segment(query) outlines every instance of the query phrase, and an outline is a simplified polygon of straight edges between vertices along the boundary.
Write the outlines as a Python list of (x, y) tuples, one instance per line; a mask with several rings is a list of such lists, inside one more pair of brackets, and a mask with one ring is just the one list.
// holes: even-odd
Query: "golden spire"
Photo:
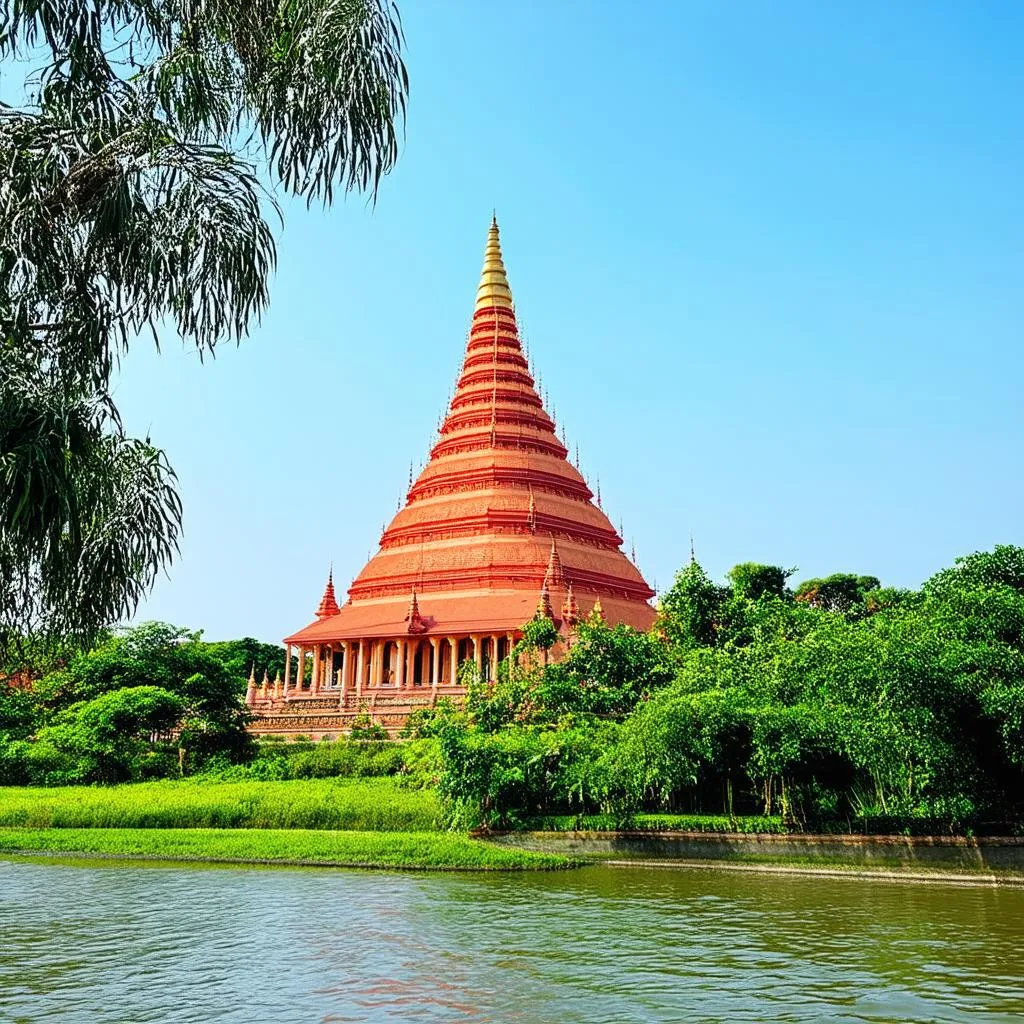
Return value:
[(513, 309), (512, 298), (502, 258), (497, 221), (494, 217), (490, 226), (480, 281), (478, 288), (475, 310), (497, 307)]

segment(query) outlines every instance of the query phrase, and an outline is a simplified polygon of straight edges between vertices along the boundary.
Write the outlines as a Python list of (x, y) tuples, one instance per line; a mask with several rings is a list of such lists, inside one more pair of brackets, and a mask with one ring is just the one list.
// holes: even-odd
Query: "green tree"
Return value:
[(179, 715), (174, 725), (176, 770), (186, 772), (199, 768), (208, 758), (218, 754), (241, 760), (248, 755), (250, 741), (245, 730), (249, 715), (244, 704), (245, 681), (222, 664), (201, 640), (199, 633), (162, 623), (145, 623), (134, 628), (117, 631), (95, 647), (72, 658), (65, 667), (42, 678), (33, 690), (48, 724), (57, 722), (70, 708), (125, 689), (151, 688), (172, 694), (179, 703)]
[(624, 624), (611, 626), (598, 618), (578, 624), (575, 638), (564, 660), (547, 668), (538, 691), (539, 702), (551, 712), (582, 711), (593, 713), (621, 715), (630, 711), (642, 697), (666, 684), (672, 676), (664, 643), (655, 635), (638, 631)]
[[(280, 645), (265, 643), (249, 637), (236, 640), (204, 642), (205, 649), (236, 678), (247, 679), (253, 670), (257, 679), (261, 680), (265, 671), (273, 680), (278, 672), (284, 674), (285, 652)], [(294, 680), (298, 665), (297, 658), (292, 657), (292, 677)]]
[(113, 783), (143, 778), (150, 774), (165, 774), (165, 765), (160, 763), (159, 741), (170, 742), (170, 732), (179, 724), (185, 705), (180, 697), (157, 686), (137, 686), (113, 690), (90, 700), (73, 705), (58, 715), (54, 723), (40, 730), (39, 741), (43, 748), (51, 747), (64, 757), (63, 774), (53, 781), (71, 781)]
[(714, 585), (701, 566), (694, 560), (677, 573), (672, 587), (663, 596), (659, 605), (658, 626), (672, 643), (683, 649), (714, 645), (716, 637), (716, 624), (725, 596), (723, 589)]
[(952, 567), (942, 570), (926, 581), (923, 588), (925, 592), (934, 596), (941, 596), (954, 592), (1005, 586), (1019, 593), (1024, 593), (1024, 547), (1009, 545), (996, 545), (992, 552), (978, 552), (956, 558)]
[(808, 580), (801, 583), (795, 591), (795, 599), (818, 609), (845, 614), (856, 614), (864, 612), (867, 608), (867, 595), (881, 586), (877, 577), (842, 573), (837, 573), (825, 578)]
[(749, 562), (735, 565), (727, 575), (732, 585), (733, 595), (746, 600), (757, 600), (766, 596), (781, 598), (787, 597), (787, 581), (796, 570), (794, 569), (785, 570), (778, 566)]
[(99, 626), (126, 618), (176, 551), (181, 515), (174, 475), (157, 446), (125, 436), (110, 394), (110, 369), (138, 334), (170, 330), (204, 354), (225, 340), (239, 340), (267, 306), (275, 252), (269, 219), (279, 217), (275, 192), (330, 203), (336, 188), (375, 191), (396, 160), (407, 91), (398, 14), (389, 0), (213, 0), (207, 3), (86, 0), (10, 0), (0, 5), (0, 59), (23, 59), (29, 68), (22, 105), (0, 107), (0, 430), (0, 632), (94, 636)]

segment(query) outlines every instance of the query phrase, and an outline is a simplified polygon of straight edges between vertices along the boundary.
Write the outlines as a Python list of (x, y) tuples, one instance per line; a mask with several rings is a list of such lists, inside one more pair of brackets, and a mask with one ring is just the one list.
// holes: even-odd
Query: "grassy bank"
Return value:
[(0, 827), (128, 829), (183, 828), (324, 829), (375, 832), (426, 832), (439, 827), (440, 806), (433, 791), (404, 789), (393, 779), (328, 779), (272, 782), (216, 782), (166, 781), (107, 787), (76, 786), (56, 788), (0, 787)]
[(525, 830), (562, 832), (583, 831), (695, 832), (722, 834), (782, 834), (788, 831), (781, 816), (759, 816), (731, 817), (723, 815), (693, 814), (650, 814), (638, 813), (624, 819), (609, 815), (596, 814), (540, 816), (526, 819), (524, 823)]
[(548, 870), (572, 866), (573, 862), (564, 856), (500, 847), (452, 833), (424, 832), (374, 832), (295, 829), (114, 828), (0, 829), (0, 852), (19, 853), (75, 854), (132, 859), (234, 863), (396, 868), (423, 870)]

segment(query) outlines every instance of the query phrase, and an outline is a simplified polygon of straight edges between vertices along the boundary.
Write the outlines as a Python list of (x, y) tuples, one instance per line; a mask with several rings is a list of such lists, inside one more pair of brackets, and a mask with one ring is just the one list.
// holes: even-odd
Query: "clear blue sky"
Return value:
[(209, 639), (251, 635), (274, 641), (311, 619), (331, 560), (341, 587), (360, 569), (405, 488), (410, 459), (422, 463), (462, 354), (490, 213), (496, 207), (516, 306), (545, 386), (592, 483), (599, 476), (606, 510), (635, 542), (640, 568), (662, 590), (687, 557), (692, 531), (699, 559), (716, 578), (744, 559), (799, 566), (798, 579), (843, 570), (877, 574), (888, 585), (915, 585), (959, 554), (1023, 538), (1024, 342), (1024, 6), (1019, 3), (514, 3), (410, 3), (402, 3), (412, 93), (404, 155), (371, 209), (355, 196), (325, 212), (288, 204), (270, 313), (247, 341), (203, 366), (169, 337), (159, 357), (141, 343), (127, 360), (116, 394), (129, 428), (164, 445), (179, 474), (187, 518), (181, 558), (139, 614), (205, 629)]

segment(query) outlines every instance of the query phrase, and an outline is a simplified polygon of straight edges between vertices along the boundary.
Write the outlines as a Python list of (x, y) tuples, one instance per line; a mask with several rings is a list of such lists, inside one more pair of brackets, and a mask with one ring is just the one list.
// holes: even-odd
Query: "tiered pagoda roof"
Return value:
[(378, 551), (351, 583), (346, 603), (338, 611), (331, 584), (312, 624), (286, 639), (287, 643), (314, 644), (334, 640), (398, 636), (410, 633), (410, 600), (416, 609), (416, 632), (447, 635), (515, 630), (535, 615), (544, 582), (556, 620), (568, 602), (584, 618), (598, 601), (606, 619), (646, 630), (653, 622), (652, 590), (621, 549), (622, 541), (555, 433), (555, 424), (544, 408), (521, 347), (513, 303), (501, 252), (497, 222), (492, 221), (462, 370), (453, 399), (428, 462), (410, 488), (404, 505), (384, 531)]

